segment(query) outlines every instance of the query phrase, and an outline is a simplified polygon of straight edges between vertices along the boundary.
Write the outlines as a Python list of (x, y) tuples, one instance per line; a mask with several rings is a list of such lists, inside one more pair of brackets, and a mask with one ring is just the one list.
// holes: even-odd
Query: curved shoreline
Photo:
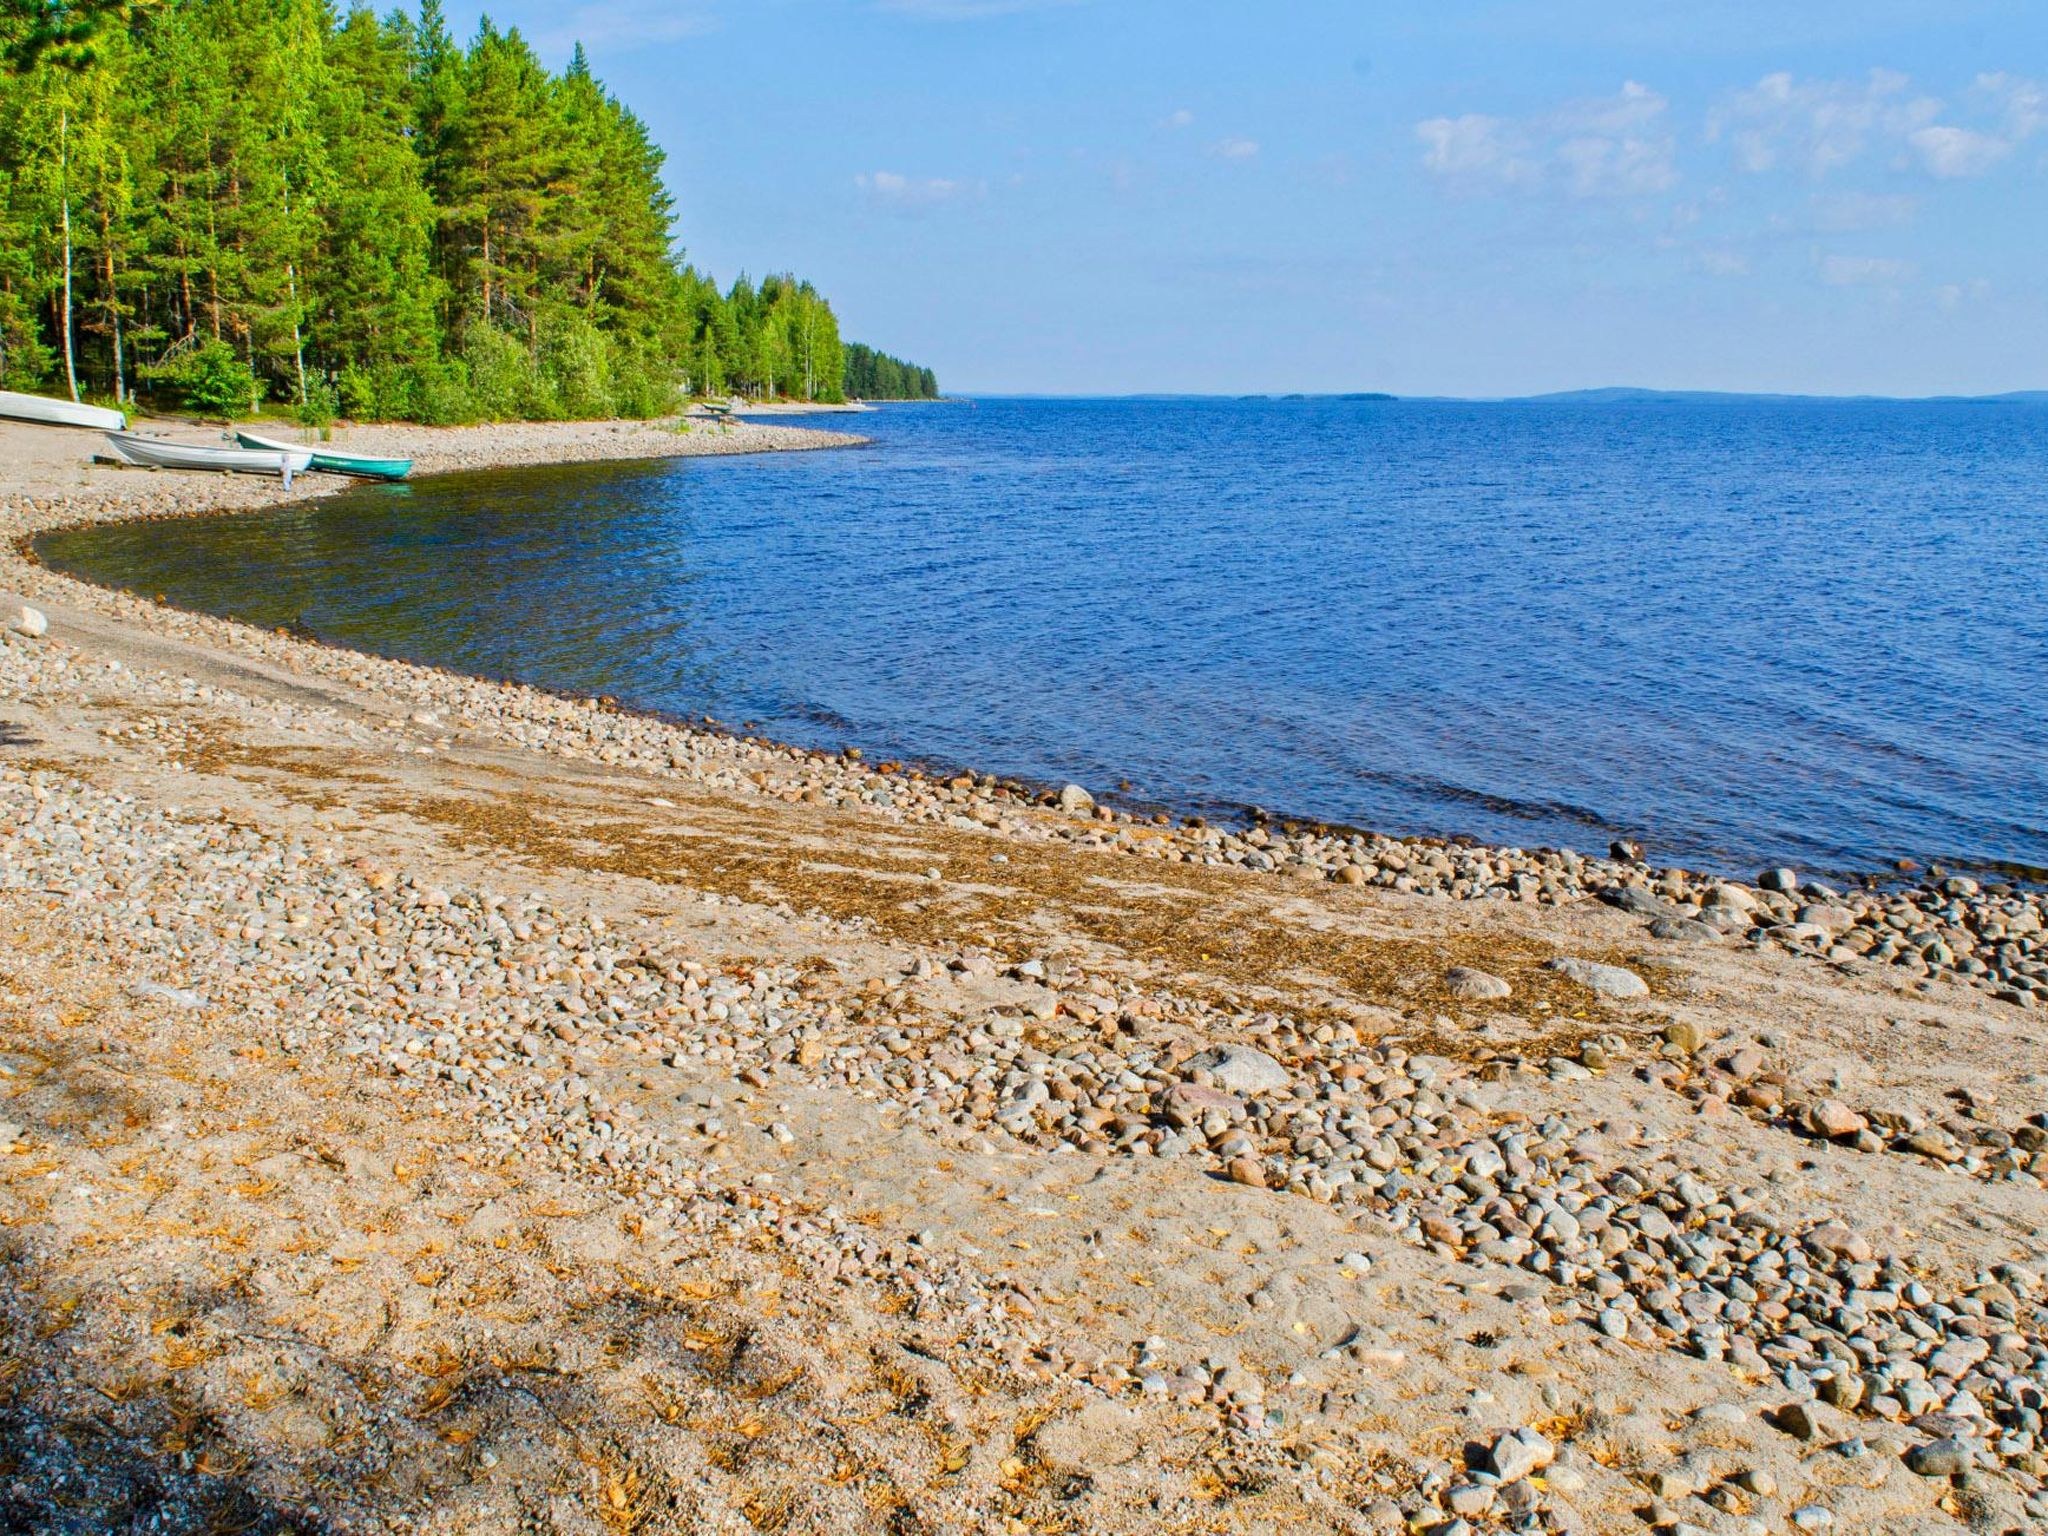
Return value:
[[(962, 768), (905, 760), (869, 767), (862, 750), (807, 748), (544, 686), (483, 678), (161, 604), (40, 565), (32, 543), (50, 533), (114, 522), (170, 520), (261, 511), (354, 488), (340, 477), (304, 476), (290, 492), (275, 482), (157, 472), (178, 483), (169, 492), (135, 496), (124, 473), (93, 496), (25, 497), (0, 481), (0, 526), (12, 576), (33, 598), (36, 575), (125, 618), (176, 614), (216, 644), (347, 658), (341, 669), (394, 668), (409, 682), (480, 703), (521, 746), (539, 745), (517, 722), (535, 715), (605, 723), (588, 744), (599, 760), (673, 773), (709, 743), (738, 761), (800, 765), (830, 782), (817, 792), (834, 804), (881, 804), (893, 818), (952, 820), (1001, 832), (1107, 847), (1142, 856), (1461, 899), (1502, 899), (1560, 905), (1598, 896), (1646, 918), (1654, 929), (1702, 940), (1738, 933), (1754, 943), (1776, 943), (1853, 970), (1874, 962), (1896, 965), (1919, 977), (1964, 979), (2019, 1007), (2048, 1004), (2048, 963), (1974, 960), (1976, 948), (1995, 953), (2017, 923), (2020, 940), (2048, 929), (2048, 892), (1953, 875), (1936, 868), (1921, 885), (1872, 874), (1851, 892), (1796, 877), (1781, 891), (1688, 869), (1557, 849), (1489, 844), (1457, 834), (1397, 836), (1302, 818), (1270, 817), (1239, 827), (1211, 827), (1204, 818), (1102, 804), (1072, 785), (1060, 790)], [(582, 423), (428, 429), (440, 442), (421, 450), (413, 428), (357, 428), (348, 442), (371, 451), (410, 446), (427, 475), (581, 463), (855, 447), (868, 441), (852, 434), (747, 422), (684, 436), (649, 423)]]
[[(2048, 1514), (2048, 1455), (2010, 1424), (2048, 1379), (2042, 1202), (2048, 1183), (2048, 1042), (1954, 967), (1832, 959), (1815, 895), (1691, 881), (1632, 865), (1426, 843), (1176, 826), (963, 774), (945, 778), (734, 737), (178, 611), (0, 554), (49, 606), (47, 633), (0, 635), (0, 918), (11, 941), (0, 979), (0, 1218), (10, 1230), (0, 1331), (24, 1362), (8, 1400), (64, 1438), (78, 1411), (140, 1428), (195, 1386), (243, 1405), (208, 1432), (208, 1465), (259, 1465), (265, 1493), (332, 1511), (335, 1530), (392, 1530), (400, 1496), (358, 1470), (393, 1466), (462, 1529), (513, 1535), (504, 1488), (587, 1473), (547, 1425), (590, 1425), (668, 1508), (755, 1485), (711, 1456), (737, 1422), (807, 1490), (844, 1488), (849, 1444), (812, 1424), (878, 1423), (854, 1449), (903, 1473), (929, 1531), (1002, 1500), (1115, 1536), (1167, 1528), (1422, 1529), (1476, 1506), (1555, 1510), (1550, 1529), (1626, 1529), (1653, 1473), (1676, 1503), (1740, 1429), (1743, 1497), (1773, 1518), (1818, 1499), (1850, 1528), (1962, 1529), (1935, 1510), (1956, 1465), (2003, 1508)], [(1818, 1433), (1895, 1472), (1878, 1486), (1808, 1480)], [(1176, 1476), (1226, 1456), (1263, 1491), (1176, 1493)], [(1920, 917), (1932, 931), (2006, 910), (1980, 890)], [(946, 1437), (890, 1405), (915, 1392), (949, 1405)], [(858, 1494), (800, 1515), (809, 1529), (857, 1528)], [(504, 1423), (504, 1360), (519, 1368), (534, 1418)], [(299, 1394), (247, 1386), (283, 1350)], [(334, 1435), (308, 1435), (300, 1399), (335, 1402)], [(7, 529), (64, 511), (0, 496)], [(1639, 1417), (1644, 1460), (1608, 1465)], [(2038, 930), (2005, 946), (2048, 962)], [(1066, 1480), (1032, 1493), (1036, 1457)]]

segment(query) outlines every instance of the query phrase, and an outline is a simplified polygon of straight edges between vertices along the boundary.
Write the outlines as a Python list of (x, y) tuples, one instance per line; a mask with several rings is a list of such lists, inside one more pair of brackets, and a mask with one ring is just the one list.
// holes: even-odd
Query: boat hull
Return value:
[(46, 425), (85, 428), (103, 431), (124, 431), (127, 425), (126, 417), (119, 411), (43, 397), (0, 390), (0, 417)]
[(408, 478), (412, 468), (411, 459), (381, 458), (368, 455), (351, 454), (319, 448), (305, 449), (238, 430), (235, 438), (245, 449), (287, 451), (310, 451), (313, 470), (384, 481), (399, 481)]
[(288, 479), (311, 468), (312, 453), (302, 449), (252, 449), (215, 447), (173, 442), (126, 432), (108, 432), (107, 439), (121, 458), (138, 467), (277, 475)]

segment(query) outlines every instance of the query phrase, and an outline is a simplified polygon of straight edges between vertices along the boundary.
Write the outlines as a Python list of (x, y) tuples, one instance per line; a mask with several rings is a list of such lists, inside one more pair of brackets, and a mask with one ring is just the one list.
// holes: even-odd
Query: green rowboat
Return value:
[[(387, 458), (341, 452), (321, 447), (312, 447), (311, 469), (318, 471), (386, 481), (402, 481), (409, 476), (413, 465), (410, 459)], [(245, 431), (236, 430), (235, 438), (244, 448), (305, 452), (309, 445), (295, 445), (265, 438)]]

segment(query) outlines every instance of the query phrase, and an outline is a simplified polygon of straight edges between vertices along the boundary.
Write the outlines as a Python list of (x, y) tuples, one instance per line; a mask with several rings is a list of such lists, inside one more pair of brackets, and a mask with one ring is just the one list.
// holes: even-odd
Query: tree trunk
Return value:
[(62, 214), (63, 268), (63, 306), (62, 329), (67, 381), (72, 402), (77, 403), (80, 397), (76, 372), (73, 335), (72, 245), (68, 189), (68, 108), (60, 109), (60, 197)]
[(103, 199), (101, 211), (102, 236), (105, 259), (106, 309), (109, 318), (113, 349), (114, 393), (117, 404), (125, 404), (126, 398), (122, 338), (121, 315), (116, 286), (116, 267), (109, 214)]
[[(308, 405), (308, 396), (302, 337), (298, 308), (295, 263), (287, 261), (288, 292), (292, 310), (292, 330), (294, 343), (299, 402), (302, 409)], [(290, 218), (290, 199), (288, 176), (284, 183), (284, 210), (288, 231)]]

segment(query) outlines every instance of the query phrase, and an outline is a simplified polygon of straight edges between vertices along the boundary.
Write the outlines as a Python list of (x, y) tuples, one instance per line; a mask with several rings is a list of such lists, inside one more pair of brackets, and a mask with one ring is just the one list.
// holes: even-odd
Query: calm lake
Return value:
[(1107, 789), (1128, 781), (1128, 799), (1214, 815), (1245, 806), (1375, 828), (1591, 849), (1628, 833), (1660, 859), (1747, 873), (1769, 861), (1834, 873), (1875, 870), (1899, 858), (2048, 868), (2048, 406), (2019, 404), (1468, 404), (1314, 400), (987, 400), (825, 420), (875, 438), (856, 451), (465, 474), (358, 491), (270, 514), (70, 532), (39, 541), (50, 566), (265, 625), (301, 621), (324, 638), (371, 651), (753, 726), (766, 736)]

